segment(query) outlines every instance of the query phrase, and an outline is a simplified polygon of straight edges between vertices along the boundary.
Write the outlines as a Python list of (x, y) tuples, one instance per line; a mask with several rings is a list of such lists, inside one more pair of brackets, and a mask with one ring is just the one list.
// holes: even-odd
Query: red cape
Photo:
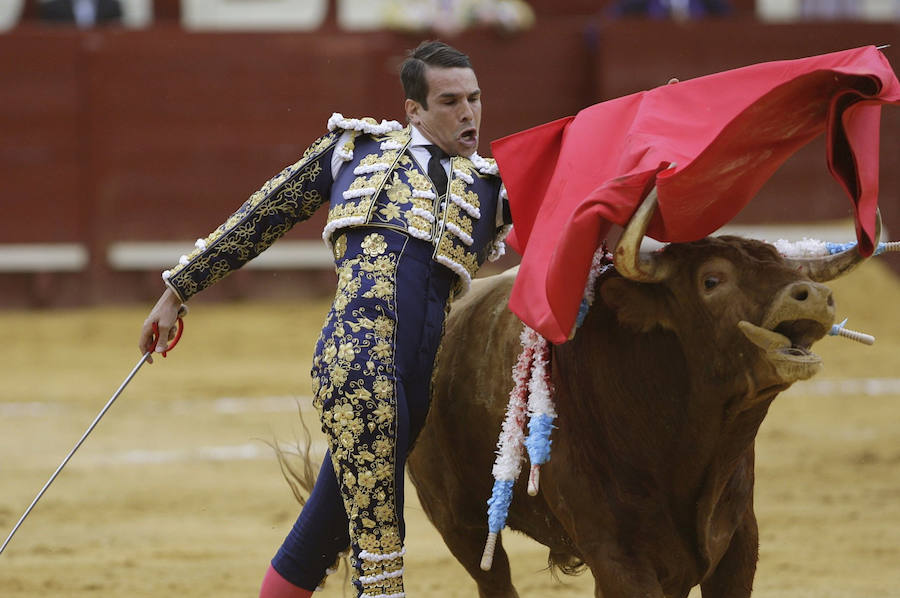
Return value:
[(557, 344), (565, 341), (573, 328), (593, 254), (613, 224), (624, 226), (652, 186), (657, 185), (659, 206), (649, 226), (648, 235), (662, 242), (687, 242), (707, 236), (732, 219), (788, 157), (825, 130), (827, 134), (828, 168), (853, 200), (859, 249), (864, 256), (872, 254), (878, 191), (879, 128), (881, 103), (900, 103), (900, 84), (883, 54), (873, 46), (796, 60), (764, 63), (660, 87), (592, 106), (575, 115), (494, 141), (491, 146), (506, 186), (515, 227), (510, 243), (523, 256), (509, 306), (529, 326)]

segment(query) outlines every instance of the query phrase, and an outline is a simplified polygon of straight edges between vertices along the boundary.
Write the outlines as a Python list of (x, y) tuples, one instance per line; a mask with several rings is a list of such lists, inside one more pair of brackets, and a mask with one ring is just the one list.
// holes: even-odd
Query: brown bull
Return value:
[[(552, 434), (552, 459), (542, 467), (539, 496), (527, 496), (524, 473), (516, 485), (507, 525), (548, 546), (550, 563), (569, 573), (586, 564), (595, 578), (596, 596), (605, 598), (686, 597), (693, 586), (701, 585), (704, 598), (749, 597), (758, 557), (758, 531), (753, 509), (754, 439), (773, 399), (794, 382), (814, 375), (822, 363), (808, 348), (831, 327), (835, 312), (831, 292), (821, 282), (844, 272), (858, 260), (850, 256), (806, 263), (786, 262), (769, 244), (735, 237), (710, 238), (693, 243), (670, 245), (650, 263), (641, 259), (633, 248), (646, 228), (646, 218), (620, 242), (615, 264), (630, 277), (611, 272), (597, 280), (596, 299), (583, 325), (569, 342), (552, 348), (552, 380), (556, 390), (557, 427)], [(506, 308), (515, 270), (479, 282), (452, 309), (433, 381), (434, 394), (429, 419), (408, 464), (423, 507), (453, 553), (476, 581), (481, 597), (515, 597), (507, 558), (500, 542), (490, 571), (478, 567), (487, 531), (486, 499), (491, 495), (493, 457), (512, 382), (510, 374), (519, 351), (522, 325)]]

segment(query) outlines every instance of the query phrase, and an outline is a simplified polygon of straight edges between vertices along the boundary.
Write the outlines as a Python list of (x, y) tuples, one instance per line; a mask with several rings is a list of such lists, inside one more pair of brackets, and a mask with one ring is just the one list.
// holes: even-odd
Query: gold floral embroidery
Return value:
[(347, 245), (346, 235), (340, 235), (338, 239), (334, 243), (333, 249), (335, 260), (339, 260), (342, 259), (346, 251)]
[(324, 136), (311, 145), (300, 160), (284, 169), (268, 181), (257, 191), (233, 214), (180, 263), (169, 271), (168, 281), (184, 300), (220, 280), (267, 248), (297, 222), (308, 219), (325, 201), (323, 193), (314, 186), (324, 170), (318, 160), (324, 152), (336, 142), (337, 135), (332, 133)]
[(374, 257), (382, 254), (386, 250), (387, 245), (383, 236), (377, 233), (372, 233), (365, 238), (361, 244), (363, 251), (366, 255)]
[(379, 212), (387, 222), (388, 221), (400, 218), (401, 210), (397, 204), (393, 202), (389, 202), (389, 203), (380, 209)]
[(328, 215), (328, 222), (354, 217), (367, 217), (369, 206), (364, 200), (359, 202), (344, 202), (330, 208)]
[[(338, 290), (313, 363), (314, 403), (320, 411), (337, 477), (340, 481), (350, 519), (351, 534), (360, 549), (379, 555), (396, 553), (401, 547), (396, 509), (396, 490), (394, 486), (396, 422), (396, 380), (393, 368), (396, 300), (394, 279), (397, 265), (397, 253), (387, 251), (387, 241), (381, 233), (368, 233), (356, 247), (348, 241), (343, 260), (338, 263)], [(402, 557), (380, 560), (354, 559), (358, 575), (375, 575), (402, 569)], [(402, 592), (402, 576), (363, 584), (369, 595)]]

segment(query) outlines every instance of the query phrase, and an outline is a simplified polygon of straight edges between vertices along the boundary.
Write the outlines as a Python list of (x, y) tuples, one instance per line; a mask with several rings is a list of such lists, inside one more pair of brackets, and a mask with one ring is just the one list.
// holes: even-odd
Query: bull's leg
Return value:
[(655, 575), (651, 574), (649, 569), (643, 568), (636, 564), (607, 558), (600, 562), (596, 561), (590, 562), (586, 561), (594, 576), (595, 582), (595, 598), (666, 598), (661, 586)]
[(701, 585), (702, 594), (703, 598), (745, 598), (750, 597), (758, 559), (758, 528), (755, 516), (751, 506), (745, 515), (741, 524), (734, 534), (728, 549), (715, 570)]
[(480, 560), (484, 545), (484, 531), (460, 526), (442, 530), (444, 540), (453, 555), (464, 567), (477, 584), (480, 598), (519, 598), (512, 582), (508, 557), (502, 545), (502, 532), (498, 538), (494, 555), (493, 564), (489, 571), (483, 571), (480, 567)]

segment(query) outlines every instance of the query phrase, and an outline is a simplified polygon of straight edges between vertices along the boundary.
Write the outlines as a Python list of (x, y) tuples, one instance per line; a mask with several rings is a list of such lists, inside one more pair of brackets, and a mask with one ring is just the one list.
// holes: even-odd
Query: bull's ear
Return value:
[(671, 323), (667, 316), (667, 311), (658, 291), (658, 285), (634, 282), (623, 278), (611, 278), (604, 281), (600, 289), (601, 296), (605, 304), (614, 311), (620, 324), (637, 332), (648, 332), (659, 326), (665, 328), (671, 328)]

